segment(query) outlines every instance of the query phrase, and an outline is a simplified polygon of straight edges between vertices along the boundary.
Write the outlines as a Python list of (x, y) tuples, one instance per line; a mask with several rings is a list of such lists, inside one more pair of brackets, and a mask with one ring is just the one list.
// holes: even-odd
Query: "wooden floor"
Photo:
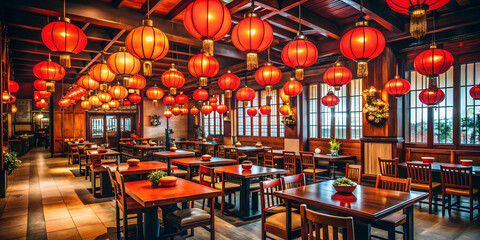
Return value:
[[(95, 202), (86, 189), (91, 185), (82, 177), (75, 177), (71, 170), (78, 166), (67, 165), (64, 158), (50, 158), (44, 149), (36, 148), (23, 157), (21, 167), (10, 176), (7, 198), (0, 199), (0, 239), (70, 239), (115, 239), (115, 218), (114, 203), (112, 199), (102, 199), (103, 202)], [(452, 216), (442, 217), (438, 210), (433, 214), (428, 214), (427, 205), (423, 204), (422, 207), (415, 206), (415, 239), (480, 239), (480, 231), (479, 214), (475, 212), (475, 222), (469, 222), (467, 213), (452, 212)], [(236, 218), (217, 215), (216, 222), (216, 239), (261, 239), (260, 220), (245, 223)], [(195, 236), (186, 239), (209, 239), (209, 234), (206, 230), (199, 228), (195, 230)], [(374, 234), (386, 236), (385, 232), (378, 230), (374, 230)], [(400, 234), (396, 238), (401, 239)]]

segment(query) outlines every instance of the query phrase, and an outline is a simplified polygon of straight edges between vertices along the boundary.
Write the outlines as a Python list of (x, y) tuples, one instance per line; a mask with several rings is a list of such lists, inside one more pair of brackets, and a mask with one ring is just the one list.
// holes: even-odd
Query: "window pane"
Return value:
[(474, 86), (480, 84), (480, 62), (475, 63), (463, 64), (462, 63), (460, 73), (461, 77), (460, 94), (460, 119), (461, 123), (460, 140), (460, 144), (480, 144), (480, 102), (473, 100), (469, 93), (470, 89)]
[(278, 135), (277, 131), (278, 127), (277, 123), (278, 119), (278, 109), (279, 105), (277, 103), (278, 99), (277, 98), (277, 91), (276, 89), (272, 91), (271, 109), (270, 122), (270, 136), (275, 137), (279, 136)]
[[(320, 104), (320, 112), (321, 116), (320, 120), (321, 124), (321, 138), (330, 138), (331, 136), (331, 108), (327, 107), (322, 104)], [(326, 84), (320, 84), (322, 97), (323, 96), (327, 93), (330, 86)]]
[(406, 75), (410, 75), (411, 89), (409, 94), (410, 100), (410, 104), (409, 108), (410, 114), (410, 142), (415, 143), (427, 143), (427, 106), (420, 102), (418, 97), (421, 91), (427, 87), (427, 79), (423, 76), (419, 74), (415, 71), (411, 71)]
[(346, 139), (347, 121), (348, 116), (347, 103), (347, 87), (345, 86), (338, 91), (335, 91), (334, 94), (338, 96), (340, 100), (339, 104), (335, 107), (335, 137), (339, 139)]
[[(268, 136), (268, 127), (269, 129), (268, 122), (268, 115), (262, 115), (260, 116), (261, 126), (261, 136)], [(261, 106), (263, 106), (267, 105), (266, 96), (266, 91), (261, 91)], [(260, 115), (260, 112), (259, 113)]]
[(362, 119), (363, 115), (362, 110), (362, 78), (357, 79), (353, 79), (350, 84), (350, 106), (351, 128), (351, 139), (360, 139), (362, 136)]
[(104, 127), (104, 119), (102, 118), (91, 118), (92, 133), (92, 137), (94, 138), (103, 137)]
[(238, 119), (237, 119), (238, 124), (237, 129), (238, 127), (238, 136), (243, 136), (244, 134), (244, 113), (243, 102), (239, 101), (237, 101), (238, 108), (237, 111)]
[(311, 138), (317, 138), (318, 136), (318, 88), (318, 84), (309, 85), (308, 103), (309, 105), (309, 113), (308, 117), (309, 117), (308, 121), (309, 127), (308, 137)]
[[(253, 117), (252, 118), (253, 122), (252, 123), (253, 132), (253, 136), (259, 136), (259, 115), (258, 113)], [(252, 106), (258, 110), (258, 105), (259, 93), (257, 90), (255, 93), (255, 98), (252, 102)]]
[(445, 95), (445, 100), (437, 105), (434, 109), (434, 143), (441, 143), (448, 144), (453, 143), (453, 125), (452, 121), (453, 117), (453, 67), (451, 67), (446, 73), (442, 74), (438, 77), (438, 86), (444, 91)]

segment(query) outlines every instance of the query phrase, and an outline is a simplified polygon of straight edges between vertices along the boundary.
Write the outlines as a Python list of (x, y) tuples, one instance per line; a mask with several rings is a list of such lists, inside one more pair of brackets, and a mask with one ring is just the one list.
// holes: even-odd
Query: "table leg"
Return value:
[(187, 166), (187, 177), (186, 175), (187, 180), (191, 181), (192, 175), (191, 177), (192, 171), (192, 167), (191, 166)]
[(358, 239), (371, 239), (371, 224), (369, 223), (357, 220), (355, 220), (354, 224), (355, 238)]
[(167, 158), (167, 175), (171, 175), (171, 159), (169, 158)]
[(240, 216), (243, 217), (249, 217), (250, 215), (250, 179), (248, 178), (242, 178), (242, 182), (240, 192)]
[(335, 162), (332, 162), (332, 170), (331, 179), (335, 179)]
[(287, 238), (288, 240), (292, 239), (292, 222), (291, 215), (292, 217), (291, 204), (292, 206), (291, 201), (287, 200), (285, 200), (286, 206), (286, 218), (287, 234)]
[(112, 187), (110, 179), (108, 175), (108, 172), (102, 172), (101, 175), (101, 182), (100, 186), (101, 190), (100, 189), (102, 198), (103, 197), (112, 195)]
[(150, 207), (144, 214), (144, 236), (146, 240), (152, 239), (156, 239), (159, 237), (160, 227), (158, 217), (158, 207)]
[[(215, 220), (214, 209), (215, 209), (214, 207), (210, 207), (211, 222), (210, 235), (210, 239), (213, 240), (215, 239)], [(210, 206), (213, 206), (213, 198), (210, 198), (209, 200)]]
[(406, 222), (404, 226), (407, 228), (405, 230), (404, 228), (405, 235), (405, 239), (409, 240), (413, 240), (414, 238), (414, 214), (413, 205), (406, 208)]

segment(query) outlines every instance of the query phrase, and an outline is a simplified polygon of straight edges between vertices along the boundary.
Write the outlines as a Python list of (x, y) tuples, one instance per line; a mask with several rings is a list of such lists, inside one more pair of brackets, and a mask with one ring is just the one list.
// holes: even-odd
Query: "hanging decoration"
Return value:
[(110, 71), (122, 77), (124, 81), (124, 87), (129, 87), (128, 85), (129, 81), (128, 77), (132, 76), (136, 74), (140, 71), (141, 67), (140, 60), (136, 58), (131, 54), (127, 52), (125, 47), (120, 47), (118, 52), (111, 55), (110, 56), (107, 61), (107, 65)]
[(165, 111), (164, 112), (164, 116), (167, 118), (169, 118), (173, 116), (173, 115), (172, 111), (168, 110), (167, 110)]
[(35, 103), (37, 108), (41, 108), (42, 109), (48, 107), (48, 105), (47, 101), (44, 100), (46, 99), (42, 99), (40, 100)]
[(271, 107), (267, 105), (263, 105), (265, 106), (261, 106), (259, 110), (259, 112), (263, 115), (270, 115), (271, 113)]
[(47, 89), (47, 81), (39, 79), (35, 80), (33, 84), (35, 89), (35, 90), (40, 91), (46, 91)]
[(51, 96), (51, 92), (43, 91), (39, 91), (35, 92), (39, 98), (44, 99), (49, 98)]
[(16, 93), (19, 89), (19, 84), (15, 82), (10, 80), (9, 82), (8, 80), (8, 89), (10, 93)]
[(127, 97), (128, 95), (128, 90), (124, 87), (120, 85), (120, 83), (116, 84), (118, 85), (112, 86), (110, 87), (108, 91), (112, 98), (115, 99), (123, 99)]
[(328, 91), (327, 95), (323, 96), (321, 101), (323, 105), (332, 108), (334, 108), (340, 101), (339, 97), (334, 94), (333, 91)]
[(178, 116), (180, 113), (180, 108), (178, 107), (173, 107), (171, 110), (173, 114), (173, 115)]
[(41, 98), (39, 96), (37, 91), (35, 91), (34, 94), (33, 99), (35, 102), (41, 100)]
[(142, 99), (140, 95), (138, 94), (130, 94), (128, 97), (128, 99), (131, 103), (136, 104), (140, 103)]
[(270, 99), (272, 95), (273, 85), (277, 84), (281, 79), (282, 78), (282, 74), (281, 70), (277, 67), (273, 66), (269, 61), (266, 65), (258, 69), (255, 74), (255, 78), (256, 82), (263, 86), (265, 86), (266, 96)]
[(382, 99), (376, 97), (376, 91), (373, 87), (369, 89), (365, 89), (362, 93), (365, 104), (363, 107), (362, 111), (366, 116), (367, 121), (372, 124), (379, 125), (383, 123), (389, 116), (389, 104), (385, 103)]
[(298, 96), (298, 95), (302, 93), (303, 89), (303, 87), (301, 83), (293, 78), (290, 78), (290, 80), (286, 82), (282, 89), (283, 89), (284, 93), (289, 96), (292, 97)]
[(172, 67), (167, 71), (162, 74), (161, 79), (164, 86), (170, 89), (170, 94), (175, 95), (176, 95), (177, 89), (182, 87), (185, 83), (185, 78), (183, 74), (181, 72), (177, 70), (174, 63), (172, 63)]
[(175, 101), (178, 105), (179, 103), (180, 108), (183, 108), (188, 102), (188, 98), (185, 94), (184, 95), (181, 91), (180, 94), (179, 94), (175, 97)]
[(119, 107), (120, 106), (120, 102), (118, 100), (114, 99), (112, 99), (112, 100), (108, 102), (108, 104), (111, 109), (115, 109)]
[(350, 70), (347, 68), (341, 65), (342, 64), (338, 61), (337, 61), (334, 66), (327, 69), (323, 76), (323, 79), (325, 83), (333, 87), (337, 91), (339, 91), (342, 86), (347, 84), (351, 82), (352, 78), (352, 74)]
[(217, 60), (212, 56), (202, 53), (197, 54), (191, 57), (188, 63), (188, 68), (191, 75), (195, 77), (199, 77), (199, 87), (206, 87), (208, 82), (207, 83), (208, 77), (213, 77), (218, 73), (219, 69), (219, 64)]
[(123, 105), (121, 106), (130, 106), (131, 104), (131, 102), (129, 100), (125, 99), (124, 99), (121, 104)]
[(281, 89), (280, 87), (279, 91), (279, 95), (280, 99), (284, 102), (282, 103), (287, 103), (287, 105), (290, 101), (290, 96), (286, 95), (282, 87)]
[(104, 111), (109, 111), (110, 109), (110, 107), (108, 103), (103, 103), (101, 107)]
[(175, 104), (176, 100), (174, 96), (172, 95), (168, 95), (164, 97), (163, 101), (166, 106), (167, 104), (167, 107), (169, 107)]
[(11, 96), (8, 91), (4, 91), (2, 94), (2, 101), (3, 101), (5, 102), (10, 101), (11, 97)]
[(195, 115), (199, 113), (199, 109), (198, 108), (194, 106), (194, 108), (193, 106), (190, 110), (190, 114)]
[(101, 61), (103, 62), (94, 65), (90, 68), (89, 73), (89, 74), (93, 80), (100, 82), (107, 82), (105, 83), (112, 82), (115, 78), (115, 74), (112, 72), (110, 70), (107, 65), (105, 60)]
[(226, 74), (222, 75), (218, 80), (218, 84), (221, 89), (225, 91), (225, 98), (230, 99), (232, 96), (232, 91), (236, 90), (240, 85), (240, 79), (234, 73), (233, 75), (229, 69)]
[(52, 92), (56, 91), (55, 90), (55, 81), (61, 80), (65, 75), (65, 69), (60, 65), (56, 63), (51, 61), (50, 56), (47, 61), (43, 61), (36, 64), (33, 69), (33, 72), (36, 77), (47, 81), (47, 91)]
[(246, 86), (242, 88), (240, 88), (237, 92), (236, 97), (238, 101), (243, 101), (243, 106), (245, 107), (249, 105), (247, 104), (255, 99), (255, 91), (252, 89)]
[(226, 110), (228, 110), (226, 105), (224, 104), (220, 104), (216, 106), (216, 110), (219, 114), (223, 114), (224, 113), (228, 111)]
[(153, 100), (153, 106), (158, 106), (158, 100), (162, 99), (164, 95), (164, 91), (160, 88), (159, 89), (156, 85), (153, 87), (148, 88), (146, 92), (146, 96), (150, 99)]
[(208, 99), (210, 104), (216, 104), (218, 100), (216, 97), (213, 96)]
[(16, 99), (15, 95), (10, 95), (8, 100), (6, 101), (5, 102), (5, 103), (10, 104), (15, 102), (16, 100)]
[(279, 110), (280, 113), (285, 116), (289, 116), (290, 114), (290, 112), (291, 110), (289, 105), (282, 105)]
[(93, 106), (99, 107), (102, 106), (102, 102), (99, 100), (97, 95), (94, 95), (90, 96), (88, 100), (91, 104)]
[(430, 87), (420, 92), (419, 96), (419, 100), (423, 103), (427, 105), (429, 107), (434, 107), (445, 99), (445, 93), (439, 88), (435, 86), (434, 87)]
[(146, 87), (146, 81), (145, 77), (142, 76), (138, 74), (129, 77), (129, 87), (132, 89), (142, 89)]
[(471, 97), (475, 100), (476, 100), (480, 99), (480, 85), (476, 86), (474, 86), (470, 89), (469, 93)]
[(270, 46), (273, 41), (273, 32), (272, 28), (269, 23), (261, 19), (258, 14), (254, 12), (254, 1), (252, 0), (251, 3), (251, 8), (249, 12), (245, 13), (244, 19), (239, 22), (233, 29), (231, 36), (232, 41), (236, 48), (242, 51), (247, 52), (247, 70), (252, 70), (258, 68), (258, 58), (257, 53), (266, 50)]
[(105, 92), (99, 92), (97, 95), (98, 99), (103, 103), (107, 103), (111, 101), (112, 99), (111, 95), (109, 93)]
[(60, 99), (58, 103), (59, 106), (65, 108), (69, 107), (70, 105), (70, 101), (67, 99)]
[(98, 82), (93, 79), (88, 75), (84, 75), (80, 77), (77, 82), (78, 86), (79, 86), (85, 89), (90, 90), (94, 90), (98, 89), (100, 85), (99, 82)]
[(256, 116), (258, 112), (256, 108), (252, 107), (251, 106), (248, 110), (247, 108), (247, 116), (248, 114), (251, 118), (252, 117)]
[(82, 109), (87, 110), (89, 110), (90, 109), (92, 105), (88, 100), (85, 100), (81, 102), (81, 105)]
[(415, 58), (414, 63), (414, 67), (416, 71), (422, 75), (425, 75), (430, 78), (435, 78), (439, 75), (445, 72), (452, 66), (453, 62), (453, 55), (449, 52), (442, 49), (438, 49), (435, 43), (432, 43), (429, 49), (421, 53)]
[(210, 114), (211, 112), (212, 114), (213, 109), (211, 105), (203, 105), (201, 108), (201, 112), (206, 115)]
[(217, 103), (210, 103), (209, 105), (211, 106), (213, 111), (216, 111), (217, 109), (217, 105), (218, 107)]
[(187, 115), (189, 112), (188, 108), (184, 107), (183, 107), (181, 108), (180, 109), (180, 115)]
[(16, 106), (15, 105), (11, 105), (11, 113), (13, 114), (17, 112), (18, 110)]
[(400, 78), (397, 74), (395, 78), (388, 81), (385, 86), (385, 89), (389, 95), (391, 95), (395, 97), (400, 97), (406, 94), (410, 91), (411, 87), (410, 83), (405, 79)]
[(197, 101), (206, 101), (208, 99), (208, 95), (209, 95), (207, 91), (205, 89), (199, 88), (200, 89), (196, 89), (193, 94), (193, 98)]

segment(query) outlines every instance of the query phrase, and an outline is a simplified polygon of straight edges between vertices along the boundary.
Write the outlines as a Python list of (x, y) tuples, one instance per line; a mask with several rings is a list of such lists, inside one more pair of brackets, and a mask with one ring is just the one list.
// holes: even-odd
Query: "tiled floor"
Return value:
[[(77, 195), (74, 189), (85, 189), (91, 186), (83, 177), (76, 177), (69, 171), (77, 166), (67, 165), (65, 158), (49, 158), (49, 154), (39, 147), (22, 157), (22, 166), (9, 177), (9, 186), (6, 198), (0, 200), (0, 239), (40, 239), (45, 238), (45, 233), (48, 239), (115, 239), (115, 211), (113, 201), (85, 205)], [(475, 216), (475, 222), (469, 222), (467, 214), (452, 212), (452, 216), (443, 218), (438, 210), (435, 214), (428, 214), (427, 205), (421, 207), (415, 207), (415, 239), (480, 239), (480, 228), (478, 212)], [(216, 217), (216, 239), (261, 239), (260, 222), (256, 221), (239, 226), (234, 224), (224, 217)], [(195, 232), (195, 236), (187, 239), (209, 239), (209, 232), (199, 227)], [(385, 232), (379, 231), (373, 233), (385, 236)], [(401, 239), (400, 234), (397, 239)]]

